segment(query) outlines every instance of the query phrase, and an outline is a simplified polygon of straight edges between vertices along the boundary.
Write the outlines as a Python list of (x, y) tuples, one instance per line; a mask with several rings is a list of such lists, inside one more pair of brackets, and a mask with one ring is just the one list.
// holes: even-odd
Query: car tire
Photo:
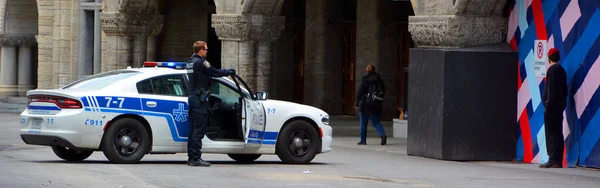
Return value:
[(318, 149), (321, 143), (321, 139), (320, 139), (318, 134), (314, 127), (306, 121), (296, 120), (288, 124), (283, 128), (278, 137), (276, 147), (276, 153), (279, 158), (285, 163), (294, 164), (303, 164), (310, 163), (314, 158), (318, 152)]
[(76, 150), (65, 147), (59, 145), (55, 145), (51, 147), (53, 151), (58, 157), (67, 161), (74, 162), (82, 161), (89, 157), (93, 152), (94, 151), (88, 150)]
[(150, 147), (150, 138), (147, 131), (140, 121), (129, 118), (125, 118), (116, 121), (111, 125), (105, 133), (102, 144), (102, 150), (105, 156), (113, 163), (126, 164), (136, 163), (140, 161), (148, 151)]
[(234, 160), (240, 163), (249, 163), (254, 161), (258, 159), (261, 155), (262, 154), (228, 154), (229, 157)]

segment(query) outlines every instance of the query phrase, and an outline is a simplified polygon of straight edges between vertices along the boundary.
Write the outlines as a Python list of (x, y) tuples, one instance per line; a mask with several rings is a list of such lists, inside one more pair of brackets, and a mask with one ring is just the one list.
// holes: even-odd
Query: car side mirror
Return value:
[(267, 100), (268, 98), (268, 93), (266, 92), (257, 92), (256, 95), (257, 95), (257, 99), (260, 100)]

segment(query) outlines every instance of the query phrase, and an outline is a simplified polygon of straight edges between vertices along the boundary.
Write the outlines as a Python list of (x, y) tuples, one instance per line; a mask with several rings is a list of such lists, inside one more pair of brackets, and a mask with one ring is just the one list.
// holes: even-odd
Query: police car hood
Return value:
[(266, 100), (262, 101), (259, 101), (263, 104), (268, 116), (275, 115), (281, 117), (306, 116), (312, 118), (316, 121), (321, 119), (324, 116), (328, 115), (326, 112), (318, 108), (312, 106), (295, 103), (291, 102), (276, 100)]

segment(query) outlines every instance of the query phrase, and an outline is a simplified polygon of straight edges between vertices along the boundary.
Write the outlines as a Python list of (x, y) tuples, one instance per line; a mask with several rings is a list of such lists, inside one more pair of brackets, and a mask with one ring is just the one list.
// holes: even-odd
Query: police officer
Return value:
[(208, 107), (208, 98), (210, 94), (207, 89), (211, 83), (211, 77), (216, 77), (227, 76), (235, 74), (235, 69), (217, 69), (211, 66), (209, 62), (205, 60), (208, 49), (206, 41), (198, 41), (193, 44), (194, 53), (191, 57), (186, 66), (188, 72), (188, 76), (190, 80), (190, 90), (188, 100), (189, 106), (190, 128), (190, 133), (188, 139), (188, 166), (210, 166), (210, 163), (201, 159), (202, 140), (205, 135), (205, 127), (207, 126), (209, 118)]

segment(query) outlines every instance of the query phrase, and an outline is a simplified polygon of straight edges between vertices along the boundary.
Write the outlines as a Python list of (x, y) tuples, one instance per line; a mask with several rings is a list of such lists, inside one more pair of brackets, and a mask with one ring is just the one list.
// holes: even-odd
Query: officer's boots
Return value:
[(207, 167), (211, 166), (211, 163), (208, 162), (203, 160), (200, 158), (198, 159), (188, 159), (188, 165), (191, 166), (198, 166)]

